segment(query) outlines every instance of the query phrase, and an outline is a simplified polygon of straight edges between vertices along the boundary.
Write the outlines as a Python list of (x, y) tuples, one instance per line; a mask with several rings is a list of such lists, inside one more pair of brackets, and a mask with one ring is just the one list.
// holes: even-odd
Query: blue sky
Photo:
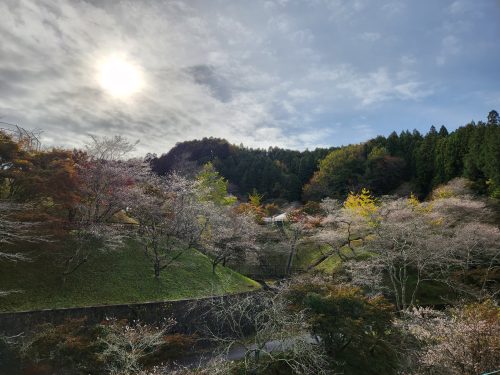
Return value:
[[(493, 0), (390, 1), (386, 0), (302, 0), (236, 1), (232, 0), (148, 1), (55, 1), (3, 0), (0, 4), (0, 120), (42, 130), (45, 145), (73, 146), (82, 144), (88, 135), (124, 135), (132, 140), (140, 139), (139, 152), (164, 153), (177, 142), (207, 136), (223, 137), (235, 143), (256, 147), (280, 146), (298, 149), (331, 146), (360, 142), (379, 134), (388, 135), (392, 130), (417, 129), (425, 132), (431, 125), (445, 125), (451, 130), (472, 120), (483, 120), (491, 109), (500, 109), (500, 2)], [(104, 91), (98, 81), (99, 65), (111, 56), (119, 56), (140, 71), (141, 88), (131, 96), (117, 98)]]

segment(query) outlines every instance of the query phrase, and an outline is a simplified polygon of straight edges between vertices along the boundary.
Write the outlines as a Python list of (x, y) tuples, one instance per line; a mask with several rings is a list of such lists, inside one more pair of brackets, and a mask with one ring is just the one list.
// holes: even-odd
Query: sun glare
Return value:
[(102, 61), (99, 65), (98, 70), (98, 80), (101, 88), (114, 97), (125, 98), (139, 91), (143, 83), (141, 71), (139, 67), (124, 58), (116, 57), (112, 57)]

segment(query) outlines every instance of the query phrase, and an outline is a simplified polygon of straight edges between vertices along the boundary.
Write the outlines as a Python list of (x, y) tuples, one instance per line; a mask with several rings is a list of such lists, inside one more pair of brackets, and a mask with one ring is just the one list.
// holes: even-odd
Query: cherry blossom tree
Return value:
[(201, 237), (200, 249), (210, 257), (212, 264), (212, 272), (215, 273), (216, 268), (220, 263), (223, 267), (229, 262), (241, 261), (240, 262), (250, 261), (250, 258), (258, 249), (257, 239), (260, 229), (251, 215), (243, 213), (239, 213), (232, 207), (212, 205), (208, 205), (206, 219), (208, 223), (207, 229)]
[(466, 375), (480, 374), (498, 370), (500, 354), (500, 320), (497, 307), (490, 300), (482, 303), (456, 307), (444, 312), (425, 308), (413, 309), (406, 312), (402, 319), (396, 321), (396, 326), (402, 327), (406, 331), (408, 342), (410, 337), (415, 338), (418, 342), (413, 344), (412, 357), (407, 373), (415, 374)]
[[(441, 265), (447, 262), (453, 257), (453, 253), (448, 245), (449, 240), (448, 233), (434, 215), (424, 207), (415, 207), (407, 199), (398, 199), (382, 206), (380, 210), (380, 220), (374, 228), (374, 233), (364, 248), (375, 255), (368, 260), (381, 264), (389, 277), (397, 308), (404, 309), (415, 304), (419, 288), (424, 281), (436, 280), (440, 275)], [(410, 283), (411, 278), (415, 279)]]
[(78, 202), (75, 208), (74, 216), (70, 224), (72, 239), (75, 243), (73, 252), (65, 260), (64, 276), (68, 275), (80, 268), (97, 251), (104, 251), (116, 249), (120, 247), (125, 236), (124, 228), (114, 221), (115, 216), (120, 212), (124, 212), (130, 204), (133, 198), (133, 185), (144, 176), (144, 166), (136, 160), (122, 160), (135, 146), (118, 136), (113, 138), (105, 138), (91, 137), (91, 141), (86, 147), (86, 153), (81, 154), (77, 162), (77, 170), (79, 183)]
[[(9, 262), (28, 262), (32, 260), (26, 253), (18, 251), (13, 252), (11, 248), (15, 245), (18, 248), (20, 244), (33, 243), (37, 243), (50, 241), (50, 237), (36, 230), (40, 223), (20, 220), (18, 216), (31, 210), (33, 208), (28, 204), (20, 204), (9, 200), (5, 201), (0, 201), (0, 262), (6, 261)], [(18, 291), (11, 291), (0, 290), (0, 297)]]
[(500, 287), (495, 277), (498, 273), (500, 269), (500, 229), (496, 226), (491, 224), (480, 222), (467, 222), (459, 225), (455, 228), (453, 237), (451, 241), (451, 245), (454, 251), (454, 256), (455, 262), (448, 264), (453, 267), (450, 271), (451, 275), (446, 280), (448, 284), (458, 291), (468, 296), (478, 300), (482, 300), (486, 298), (495, 298), (500, 292)]
[[(371, 210), (369, 216), (360, 213), (359, 206), (355, 209), (348, 205), (343, 204), (337, 200), (329, 198), (325, 198), (321, 203), (321, 208), (327, 214), (322, 220), (318, 231), (311, 237), (315, 241), (328, 249), (314, 262), (308, 268), (312, 269), (333, 255), (337, 255), (342, 261), (346, 261), (356, 256), (355, 242), (362, 242), (367, 235), (371, 233), (370, 219), (372, 215)], [(349, 249), (348, 254), (342, 249)]]
[(161, 271), (173, 263), (187, 251), (199, 243), (210, 222), (206, 219), (207, 209), (207, 204), (198, 199), (196, 187), (196, 183), (175, 174), (164, 177), (150, 174), (147, 180), (136, 189), (134, 201), (130, 203), (129, 213), (138, 223), (136, 237), (143, 247), (144, 253), (152, 263), (155, 277), (159, 278)]
[(167, 320), (157, 327), (145, 324), (139, 321), (135, 321), (131, 323), (114, 319), (109, 319), (102, 324), (103, 333), (99, 338), (98, 342), (103, 348), (100, 356), (105, 363), (107, 372), (111, 375), (121, 375), (136, 374), (143, 369), (142, 359), (160, 349), (161, 346), (165, 344), (165, 339), (166, 335), (176, 323), (173, 319)]

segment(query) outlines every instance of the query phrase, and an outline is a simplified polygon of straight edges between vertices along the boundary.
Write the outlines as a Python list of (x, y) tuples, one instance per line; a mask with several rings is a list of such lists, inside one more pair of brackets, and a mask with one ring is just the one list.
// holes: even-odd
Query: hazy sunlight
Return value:
[(138, 91), (143, 84), (141, 69), (136, 65), (121, 57), (112, 57), (104, 60), (98, 65), (98, 81), (100, 85), (106, 92), (115, 97), (123, 98), (128, 97)]

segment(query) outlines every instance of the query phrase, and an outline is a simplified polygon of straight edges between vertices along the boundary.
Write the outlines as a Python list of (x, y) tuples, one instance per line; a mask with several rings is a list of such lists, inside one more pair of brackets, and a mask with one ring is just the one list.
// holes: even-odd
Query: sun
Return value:
[(126, 98), (139, 91), (143, 85), (143, 80), (141, 70), (139, 66), (122, 57), (113, 56), (101, 61), (98, 66), (98, 81), (103, 90), (114, 97), (121, 98)]

